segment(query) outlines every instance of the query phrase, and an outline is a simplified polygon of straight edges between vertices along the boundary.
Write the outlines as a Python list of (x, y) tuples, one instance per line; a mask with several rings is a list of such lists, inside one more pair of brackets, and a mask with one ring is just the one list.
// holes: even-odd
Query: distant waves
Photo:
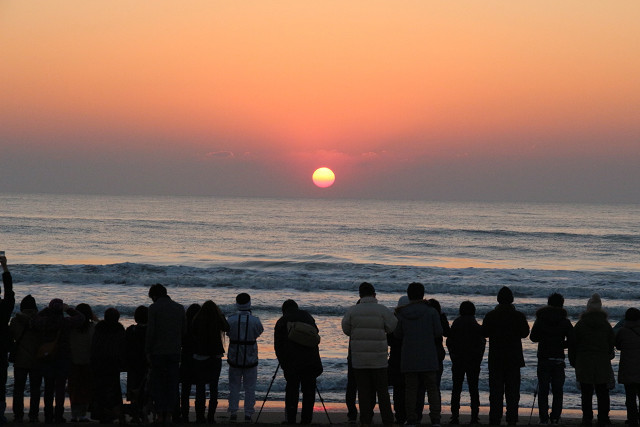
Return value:
[[(290, 289), (297, 291), (329, 292), (355, 292), (359, 283), (364, 280), (374, 283), (379, 294), (397, 295), (403, 292), (409, 282), (418, 281), (424, 283), (429, 294), (443, 294), (472, 299), (488, 299), (491, 307), (496, 291), (503, 285), (511, 286), (521, 303), (527, 305), (527, 299), (532, 299), (531, 311), (539, 304), (538, 299), (547, 297), (551, 292), (559, 291), (564, 294), (571, 315), (571, 299), (577, 300), (576, 310), (582, 310), (582, 300), (586, 301), (593, 292), (599, 292), (614, 310), (626, 302), (640, 299), (640, 272), (553, 271), (549, 270), (464, 268), (460, 269), (433, 267), (399, 266), (313, 261), (306, 262), (268, 261), (252, 261), (252, 262), (206, 267), (128, 263), (105, 265), (18, 265), (13, 267), (16, 281), (29, 284), (66, 285), (99, 289), (105, 286), (115, 285), (146, 288), (155, 283), (162, 283), (170, 287), (187, 288), (219, 288), (248, 289), (265, 292)], [(325, 307), (317, 307), (328, 315), (336, 315), (340, 308), (333, 305)]]

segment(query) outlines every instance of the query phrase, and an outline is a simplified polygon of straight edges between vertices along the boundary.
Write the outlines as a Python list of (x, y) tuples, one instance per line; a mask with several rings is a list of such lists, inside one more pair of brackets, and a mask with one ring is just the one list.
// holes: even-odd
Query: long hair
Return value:
[(83, 324), (79, 328), (80, 331), (84, 332), (88, 329), (90, 324), (93, 323), (94, 314), (90, 305), (85, 303), (81, 303), (76, 306), (76, 310), (82, 314), (83, 314), (84, 318)]
[(211, 300), (207, 300), (203, 304), (199, 312), (194, 317), (192, 322), (197, 339), (202, 341), (202, 343), (206, 346), (211, 342), (215, 341), (219, 338), (222, 342), (224, 347), (225, 335), (223, 329), (223, 322), (222, 313), (218, 306)]

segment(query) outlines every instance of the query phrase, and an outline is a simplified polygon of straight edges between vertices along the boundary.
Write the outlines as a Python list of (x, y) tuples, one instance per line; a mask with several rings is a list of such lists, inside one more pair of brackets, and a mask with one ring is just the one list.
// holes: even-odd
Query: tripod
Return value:
[[(278, 371), (280, 367), (280, 363), (279, 362), (272, 377), (271, 382), (268, 388), (264, 399), (259, 412), (256, 418), (255, 423), (257, 423), (268, 397), (270, 391), (277, 375)], [(332, 425), (328, 412), (323, 399), (320, 393), (319, 389), (316, 384), (316, 391), (321, 402), (328, 420), (329, 424)]]
[(532, 406), (530, 415), (528, 425), (531, 425), (531, 421), (535, 405), (536, 398), (538, 393), (539, 383), (538, 381), (536, 384), (536, 387), (534, 393)]

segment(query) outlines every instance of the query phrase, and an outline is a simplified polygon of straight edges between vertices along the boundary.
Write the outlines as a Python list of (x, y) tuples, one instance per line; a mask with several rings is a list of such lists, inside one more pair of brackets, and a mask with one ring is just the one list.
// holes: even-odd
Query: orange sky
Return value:
[[(109, 159), (112, 167), (131, 174), (131, 181), (143, 180), (127, 162), (138, 162), (152, 177), (157, 166), (173, 162), (201, 172), (184, 180), (211, 179), (218, 181), (226, 194), (311, 196), (310, 175), (317, 166), (331, 166), (336, 172), (335, 196), (387, 197), (383, 186), (420, 188), (419, 183), (407, 183), (402, 171), (439, 166), (443, 173), (419, 178), (438, 181), (441, 192), (414, 197), (446, 197), (452, 183), (447, 168), (491, 175), (490, 158), (504, 170), (517, 163), (532, 169), (522, 183), (534, 185), (536, 162), (558, 163), (558, 180), (572, 168), (565, 162), (582, 161), (579, 171), (597, 163), (604, 174), (618, 160), (640, 159), (640, 25), (640, 2), (529, 1), (525, 2), (337, 1), (162, 1), (146, 2), (5, 0), (0, 7), (0, 145), (14, 160), (29, 159), (32, 168), (54, 155), (69, 176), (54, 189), (44, 173), (21, 177), (32, 186), (15, 185), (12, 191), (49, 191), (74, 191), (73, 181), (85, 182), (77, 191), (127, 192), (117, 180), (94, 177), (96, 185), (91, 188), (87, 166)], [(181, 193), (218, 194), (188, 181), (171, 189), (161, 180), (152, 188)], [(620, 199), (639, 203), (638, 190), (627, 189)], [(246, 177), (246, 169), (263, 168), (256, 176)], [(530, 198), (545, 199), (542, 186)], [(207, 171), (207, 167), (225, 171), (223, 176)], [(289, 183), (300, 174), (301, 185)], [(155, 191), (141, 185), (138, 192)], [(269, 175), (274, 181), (261, 188)]]

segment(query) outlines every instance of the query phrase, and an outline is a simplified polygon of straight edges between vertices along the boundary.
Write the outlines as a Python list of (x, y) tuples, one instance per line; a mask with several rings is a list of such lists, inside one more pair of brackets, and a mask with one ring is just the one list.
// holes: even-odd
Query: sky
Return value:
[[(2, 0), (0, 12), (0, 192), (351, 198), (446, 200), (640, 203), (640, 2), (636, 1), (407, 1), (345, 0), (217, 1), (204, 0), (136, 2), (104, 0)], [(333, 187), (317, 188), (310, 179), (315, 168), (330, 167), (337, 176)]]

